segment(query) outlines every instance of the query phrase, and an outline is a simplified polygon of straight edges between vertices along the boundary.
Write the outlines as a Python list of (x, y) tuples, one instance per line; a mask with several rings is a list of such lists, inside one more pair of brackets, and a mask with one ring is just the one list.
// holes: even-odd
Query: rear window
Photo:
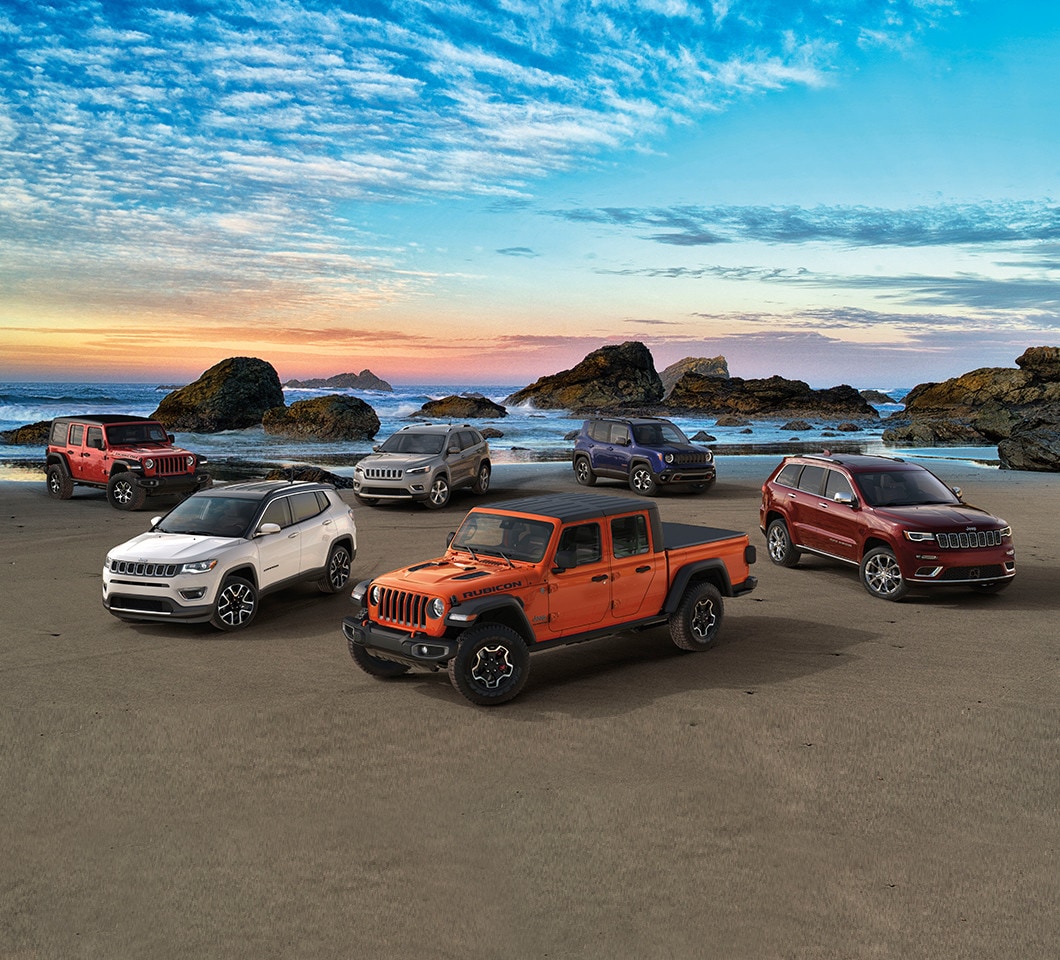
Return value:
[(802, 474), (799, 478), (798, 489), (813, 493), (819, 493), (821, 489), (826, 469), (820, 466), (808, 466), (804, 467)]
[(50, 444), (59, 446), (66, 445), (70, 424), (66, 422), (55, 421), (52, 425), (50, 436)]
[(782, 485), (794, 488), (798, 486), (798, 478), (802, 468), (802, 465), (795, 463), (790, 463), (785, 465), (776, 478), (775, 482)]

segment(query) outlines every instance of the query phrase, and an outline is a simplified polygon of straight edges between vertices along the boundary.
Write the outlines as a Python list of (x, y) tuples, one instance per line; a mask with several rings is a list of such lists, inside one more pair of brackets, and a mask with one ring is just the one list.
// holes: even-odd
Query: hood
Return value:
[(376, 466), (383, 465), (406, 469), (410, 469), (418, 466), (431, 464), (439, 458), (442, 454), (403, 453), (374, 452), (365, 456), (359, 461), (359, 465), (371, 465)]
[(387, 586), (433, 594), (462, 596), (469, 592), (475, 592), (492, 584), (503, 584), (509, 587), (534, 582), (537, 567), (517, 560), (511, 568), (503, 559), (496, 562), (474, 562), (462, 556), (455, 558), (441, 558), (389, 573), (373, 582)]
[(108, 551), (108, 555), (116, 559), (138, 562), (171, 563), (177, 562), (182, 563), (211, 558), (230, 548), (237, 538), (146, 532)]
[(110, 449), (117, 450), (133, 454), (139, 457), (180, 456), (186, 456), (189, 452), (183, 449), (160, 443), (153, 443), (121, 444)]
[(876, 514), (902, 524), (913, 525), (939, 532), (964, 531), (971, 527), (979, 529), (989, 529), (1005, 526), (1005, 522), (978, 508), (965, 504), (952, 505), (933, 504), (916, 506), (893, 506), (873, 508)]

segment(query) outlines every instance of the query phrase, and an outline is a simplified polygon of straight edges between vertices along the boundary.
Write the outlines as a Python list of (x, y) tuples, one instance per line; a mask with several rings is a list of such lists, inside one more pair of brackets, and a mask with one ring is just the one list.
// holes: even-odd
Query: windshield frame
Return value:
[(208, 497), (190, 497), (178, 504), (153, 527), (154, 531), (169, 534), (228, 538), (232, 539), (245, 538), (248, 534), (261, 506), (259, 501), (242, 497), (213, 495)]
[(927, 506), (956, 506), (963, 503), (952, 488), (925, 467), (913, 470), (870, 470), (853, 474), (853, 479), (862, 501), (872, 507), (881, 508)]
[(474, 560), (486, 557), (536, 564), (543, 560), (556, 528), (556, 522), (540, 518), (522, 517), (476, 510), (468, 514), (451, 541), (450, 549), (466, 552)]

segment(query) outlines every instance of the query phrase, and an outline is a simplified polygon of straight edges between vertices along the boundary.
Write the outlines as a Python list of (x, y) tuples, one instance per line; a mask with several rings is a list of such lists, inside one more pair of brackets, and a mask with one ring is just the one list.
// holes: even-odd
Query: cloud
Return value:
[(538, 257), (538, 254), (528, 247), (517, 246), (498, 249), (496, 252), (501, 255), (517, 257), (532, 258)]

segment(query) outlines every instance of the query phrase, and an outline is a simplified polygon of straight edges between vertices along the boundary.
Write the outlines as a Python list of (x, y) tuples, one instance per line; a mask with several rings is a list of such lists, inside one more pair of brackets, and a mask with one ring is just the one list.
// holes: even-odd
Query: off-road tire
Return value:
[(767, 552), (771, 561), (777, 565), (790, 568), (797, 565), (801, 556), (801, 552), (793, 543), (785, 522), (781, 519), (774, 519), (769, 524), (766, 531)]
[(491, 477), (491, 468), (489, 462), (483, 462), (479, 468), (475, 483), (472, 487), (472, 491), (477, 495), (484, 495), (489, 489)]
[(348, 638), (348, 648), (352, 659), (364, 672), (372, 676), (383, 679), (392, 679), (406, 674), (410, 669), (408, 665), (376, 657), (369, 653), (364, 646)]
[(63, 466), (56, 464), (51, 464), (47, 470), (46, 480), (48, 495), (54, 499), (63, 500), (69, 499), (73, 494), (74, 483), (72, 478)]
[(674, 644), (682, 650), (693, 651), (707, 650), (716, 644), (724, 616), (723, 601), (719, 590), (711, 583), (701, 582), (687, 587), (676, 611), (669, 617), (669, 629)]
[(463, 635), (456, 655), (449, 661), (448, 670), (452, 684), (465, 698), (476, 705), (493, 706), (509, 701), (518, 695), (526, 682), (529, 672), (530, 655), (525, 642), (518, 632), (505, 625), (488, 623), (469, 628)]
[(107, 498), (112, 506), (120, 510), (134, 511), (142, 508), (147, 498), (146, 490), (139, 485), (134, 474), (127, 471), (122, 471), (114, 474), (110, 477), (107, 487)]
[(862, 584), (871, 595), (884, 600), (899, 601), (908, 594), (908, 585), (902, 576), (898, 562), (893, 552), (887, 547), (876, 547), (865, 554), (860, 564), (859, 571)]
[(443, 474), (437, 474), (431, 479), (428, 497), (423, 502), (426, 507), (430, 509), (440, 509), (445, 507), (449, 502), (451, 495), (451, 489), (447, 477)]
[(228, 632), (246, 628), (256, 618), (259, 602), (257, 588), (249, 581), (239, 576), (230, 576), (224, 582), (219, 590), (210, 622), (217, 629)]
[(656, 494), (659, 485), (650, 467), (643, 463), (637, 463), (631, 468), (629, 476), (629, 486), (632, 491), (642, 496), (652, 496)]
[(317, 582), (318, 589), (323, 593), (332, 594), (338, 593), (345, 587), (349, 580), (353, 558), (348, 548), (343, 544), (335, 544), (329, 552), (324, 575)]
[(575, 458), (573, 466), (576, 480), (580, 485), (587, 486), (594, 486), (597, 480), (597, 477), (592, 468), (589, 458), (584, 456), (580, 456)]

